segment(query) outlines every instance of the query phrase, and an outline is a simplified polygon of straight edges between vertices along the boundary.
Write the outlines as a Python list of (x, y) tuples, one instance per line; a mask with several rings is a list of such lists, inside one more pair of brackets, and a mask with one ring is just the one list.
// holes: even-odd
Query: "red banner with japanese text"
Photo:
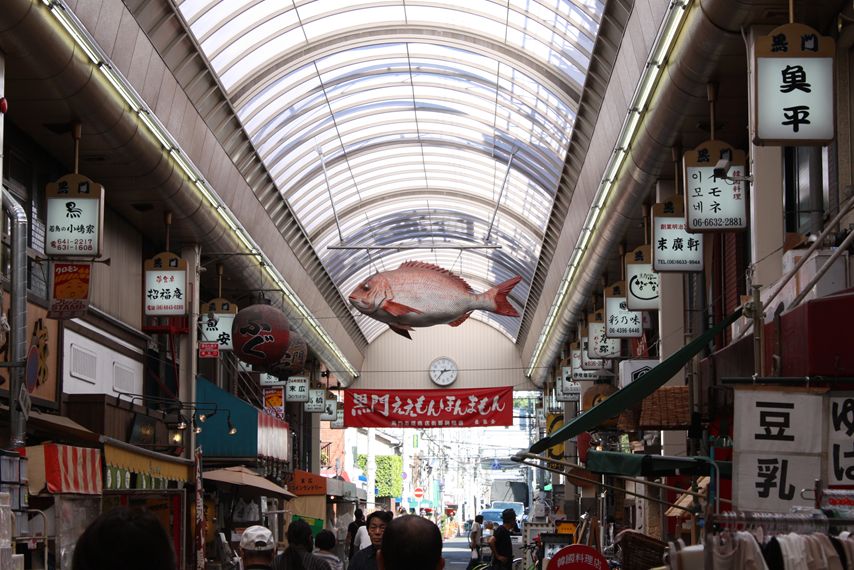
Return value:
[(348, 389), (344, 391), (344, 427), (462, 427), (511, 426), (513, 421), (513, 400), (512, 387), (441, 390), (372, 390)]

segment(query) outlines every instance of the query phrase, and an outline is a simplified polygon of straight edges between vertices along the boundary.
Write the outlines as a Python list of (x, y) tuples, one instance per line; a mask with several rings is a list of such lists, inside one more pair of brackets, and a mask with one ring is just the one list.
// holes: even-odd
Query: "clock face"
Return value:
[(439, 357), (430, 364), (429, 373), (430, 379), (436, 384), (440, 386), (447, 386), (451, 384), (457, 379), (458, 373), (458, 369), (454, 361), (447, 357)]

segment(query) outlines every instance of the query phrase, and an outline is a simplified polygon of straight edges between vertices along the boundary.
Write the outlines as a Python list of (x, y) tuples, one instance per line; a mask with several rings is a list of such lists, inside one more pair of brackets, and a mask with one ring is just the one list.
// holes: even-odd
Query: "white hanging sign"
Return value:
[(572, 380), (576, 382), (583, 381), (594, 381), (599, 378), (606, 376), (605, 370), (585, 370), (582, 366), (582, 350), (578, 348), (573, 348), (571, 351), (571, 358)]
[(626, 290), (627, 308), (631, 310), (659, 310), (659, 274), (653, 271), (651, 250), (649, 245), (642, 245), (625, 255)]
[(653, 241), (652, 245), (653, 255), (653, 270), (660, 272), (697, 272), (703, 270), (703, 234), (693, 234), (688, 232), (685, 225), (683, 203), (681, 197), (676, 196), (663, 203), (654, 204), (652, 212)]
[(259, 375), (259, 382), (261, 386), (286, 386), (287, 382), (286, 380), (282, 380), (278, 377), (272, 374), (261, 372)]
[(753, 103), (755, 122), (755, 143), (783, 146), (828, 144), (835, 138), (835, 97), (834, 56), (836, 49), (833, 38), (819, 35), (817, 31), (803, 24), (791, 23), (776, 28), (767, 35), (757, 37), (754, 47), (755, 86), (753, 92)]
[[(746, 183), (738, 178), (745, 175), (746, 154), (722, 141), (710, 140), (683, 154), (683, 165), (687, 230), (693, 232), (716, 232), (747, 229)], [(719, 176), (718, 164), (727, 164), (720, 167), (726, 176)]]
[(326, 399), (326, 390), (322, 389), (309, 389), (308, 394), (309, 394), (308, 399), (304, 404), (304, 411), (310, 413), (322, 413), (324, 410)]
[(103, 227), (104, 203), (104, 187), (80, 174), (67, 174), (55, 182), (46, 184), (46, 197), (45, 254), (49, 256), (97, 258), (101, 255)]
[(232, 326), (238, 307), (226, 299), (216, 298), (202, 305), (200, 312), (199, 340), (207, 342), (217, 342), (220, 350), (233, 350), (233, 345), (231, 333)]
[(621, 354), (621, 340), (616, 338), (609, 338), (606, 334), (606, 324), (603, 319), (603, 311), (598, 311), (588, 316), (588, 350), (591, 357), (607, 359), (612, 358), (618, 358)]
[(754, 510), (774, 512), (789, 512), (792, 506), (811, 506), (813, 499), (802, 499), (800, 489), (813, 487), (814, 481), (822, 476), (823, 431), (815, 429), (815, 425), (824, 425), (825, 409), (822, 395), (804, 392), (755, 389), (751, 388), (736, 388), (734, 403), (734, 507), (741, 510)]
[(854, 485), (854, 394), (838, 395), (832, 393), (828, 399), (828, 453), (825, 479), (828, 486), (849, 486)]
[(621, 361), (618, 366), (619, 388), (623, 388), (635, 381), (650, 371), (659, 364), (659, 360), (651, 359), (630, 359)]
[(149, 316), (176, 316), (186, 314), (187, 310), (187, 262), (170, 252), (163, 252), (144, 262), (145, 283), (144, 298), (144, 315)]
[(336, 419), (330, 423), (330, 428), (335, 429), (345, 429), (344, 420), (344, 408), (340, 408), (336, 410)]
[(626, 290), (625, 282), (621, 281), (606, 288), (604, 294), (606, 334), (607, 338), (637, 338), (643, 335), (642, 312), (629, 310), (627, 305)]
[(323, 411), (320, 415), (320, 421), (336, 421), (338, 414), (338, 400), (335, 398), (329, 398), (325, 400), (325, 402)]
[(308, 378), (304, 377), (292, 376), (287, 379), (286, 388), (286, 401), (291, 402), (307, 402), (309, 399), (309, 383)]

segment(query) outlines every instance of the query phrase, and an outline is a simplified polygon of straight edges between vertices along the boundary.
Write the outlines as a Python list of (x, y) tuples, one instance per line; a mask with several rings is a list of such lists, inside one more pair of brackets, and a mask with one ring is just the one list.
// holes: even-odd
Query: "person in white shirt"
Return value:
[(366, 524), (359, 527), (356, 533), (353, 544), (354, 544), (354, 551), (357, 552), (371, 545), (371, 541), (369, 535)]
[(469, 537), (469, 544), (471, 551), (470, 561), (467, 570), (471, 569), (476, 565), (481, 563), (481, 558), (480, 545), (483, 533), (483, 515), (477, 515), (471, 527)]

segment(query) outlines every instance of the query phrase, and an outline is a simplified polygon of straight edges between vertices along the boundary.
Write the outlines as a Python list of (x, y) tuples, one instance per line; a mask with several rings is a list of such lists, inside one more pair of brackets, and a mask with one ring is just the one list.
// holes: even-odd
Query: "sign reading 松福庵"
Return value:
[[(683, 154), (683, 163), (687, 230), (693, 232), (714, 232), (740, 230), (747, 228), (747, 206), (744, 177), (746, 160), (745, 153), (722, 141), (710, 140)], [(725, 176), (721, 176), (716, 165), (722, 161), (726, 163)]]
[(834, 56), (836, 49), (833, 38), (819, 35), (817, 31), (803, 24), (789, 23), (773, 29), (768, 35), (757, 37), (753, 47), (755, 81), (752, 102), (755, 120), (754, 143), (759, 144), (786, 146), (827, 144), (835, 138)]
[(655, 204), (652, 209), (653, 261), (653, 270), (659, 272), (694, 272), (703, 271), (703, 233), (692, 234), (687, 231), (684, 215), (683, 201), (681, 197), (675, 196), (665, 202)]
[(144, 315), (149, 316), (176, 316), (186, 314), (187, 304), (186, 292), (187, 276), (187, 261), (170, 252), (163, 252), (144, 262), (145, 281), (144, 302)]
[(81, 174), (67, 174), (56, 181), (46, 185), (46, 217), (44, 251), (48, 257), (78, 257), (95, 258), (101, 256), (104, 209), (104, 187)]

